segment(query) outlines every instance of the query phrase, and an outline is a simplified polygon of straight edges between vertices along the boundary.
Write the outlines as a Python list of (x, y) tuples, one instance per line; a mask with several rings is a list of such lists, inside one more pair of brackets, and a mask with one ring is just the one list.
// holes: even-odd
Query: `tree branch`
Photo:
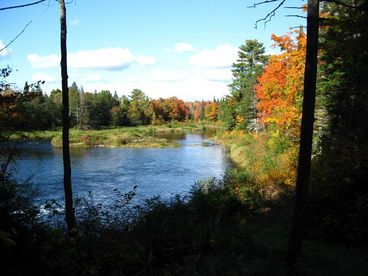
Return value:
[(296, 9), (303, 10), (304, 9), (303, 5), (302, 7), (288, 6), (283, 8), (288, 9)]
[(278, 5), (263, 18), (256, 21), (255, 26), (256, 29), (258, 25), (258, 23), (263, 21), (265, 25), (269, 22), (271, 21), (272, 17), (276, 16), (275, 15), (275, 12), (284, 4), (286, 0), (267, 0), (252, 4), (254, 5), (248, 7), (253, 8), (255, 8), (260, 5), (271, 3), (278, 3)]
[(36, 5), (42, 2), (44, 2), (47, 0), (38, 0), (40, 1), (36, 1), (31, 3), (15, 6), (11, 6), (2, 8), (0, 8), (0, 11), (12, 9), (19, 8), (27, 7), (29, 6)]
[(23, 34), (26, 29), (32, 22), (33, 21), (29, 21), (25, 26), (21, 32), (6, 45), (1, 49), (0, 48), (0, 52), (4, 50), (8, 47), (22, 34)]
[(307, 17), (298, 15), (285, 15), (285, 17), (295, 17), (300, 18), (307, 19)]
[(282, 1), (280, 0), (267, 0), (260, 2), (256, 3), (251, 6), (248, 6), (248, 8), (256, 8), (257, 6), (270, 3)]

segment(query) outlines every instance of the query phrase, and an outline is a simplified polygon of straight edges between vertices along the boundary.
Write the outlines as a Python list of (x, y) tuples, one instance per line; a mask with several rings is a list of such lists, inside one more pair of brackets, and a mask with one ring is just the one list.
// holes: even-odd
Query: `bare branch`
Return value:
[(303, 10), (304, 8), (305, 7), (300, 7), (290, 6), (286, 6), (288, 7), (284, 7), (284, 9), (296, 9)]
[(274, 17), (276, 13), (277, 10), (284, 4), (286, 0), (266, 0), (268, 1), (260, 2), (253, 5), (256, 6), (262, 4), (270, 3), (275, 2), (279, 2), (279, 4), (263, 18), (262, 19), (258, 19), (255, 24), (255, 28), (257, 29), (257, 27), (258, 23), (264, 21), (264, 23), (265, 27), (267, 23), (271, 21), (272, 17)]
[(308, 27), (305, 25), (299, 25), (301, 26), (297, 26), (289, 27), (290, 30), (296, 29), (300, 29), (301, 27), (305, 29)]
[(7, 10), (11, 9), (20, 8), (36, 5), (42, 2), (44, 2), (47, 0), (38, 0), (40, 1), (36, 1), (31, 3), (15, 6), (3, 7), (5, 8), (0, 8), (0, 11)]
[(307, 17), (298, 15), (285, 15), (285, 17), (295, 17), (300, 18), (307, 19)]
[(251, 6), (248, 6), (248, 8), (255, 8), (260, 5), (271, 3), (275, 2), (279, 2), (281, 0), (267, 0), (260, 2), (256, 3)]
[(21, 32), (6, 45), (1, 49), (0, 48), (0, 52), (4, 50), (10, 46), (21, 34), (23, 34), (26, 29), (32, 22), (33, 21), (29, 21), (25, 26)]
[(255, 26), (256, 29), (258, 25), (258, 23), (263, 21), (265, 25), (269, 22), (271, 21), (272, 17), (276, 16), (275, 15), (275, 12), (284, 4), (286, 0), (267, 0), (260, 2), (256, 3), (252, 6), (250, 7), (256, 7), (259, 5), (271, 3), (277, 3), (278, 1), (278, 5), (263, 18), (256, 21)]

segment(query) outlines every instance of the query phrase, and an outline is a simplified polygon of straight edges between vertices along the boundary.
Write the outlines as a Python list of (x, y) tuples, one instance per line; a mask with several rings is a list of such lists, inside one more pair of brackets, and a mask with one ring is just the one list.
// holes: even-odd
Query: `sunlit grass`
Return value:
[[(186, 122), (188, 123), (171, 122), (170, 124), (150, 126), (124, 127), (98, 130), (83, 130), (76, 128), (70, 129), (70, 147), (125, 147), (144, 148), (151, 147), (155, 148), (172, 147), (177, 147), (180, 145), (176, 142), (165, 138), (156, 137), (157, 134), (174, 133), (199, 133), (209, 129), (215, 129), (216, 126)], [(10, 134), (10, 139), (15, 140), (38, 140), (43, 139), (50, 140), (54, 147), (62, 147), (62, 135), (61, 128), (57, 130), (35, 131), (15, 131)]]

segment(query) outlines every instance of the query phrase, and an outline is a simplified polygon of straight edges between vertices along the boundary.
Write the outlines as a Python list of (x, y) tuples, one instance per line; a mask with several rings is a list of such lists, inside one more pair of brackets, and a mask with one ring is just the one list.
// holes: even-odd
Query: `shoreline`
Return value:
[[(70, 129), (70, 147), (75, 148), (109, 147), (112, 148), (169, 148), (178, 147), (181, 145), (173, 140), (163, 137), (156, 137), (161, 134), (165, 135), (187, 133), (204, 133), (210, 131), (215, 131), (220, 127), (213, 125), (191, 124), (175, 124), (147, 126), (127, 127), (96, 130), (90, 130)], [(19, 131), (9, 132), (9, 141), (40, 140), (49, 140), (53, 147), (60, 148), (62, 147), (62, 141), (61, 130), (47, 130), (43, 131)]]

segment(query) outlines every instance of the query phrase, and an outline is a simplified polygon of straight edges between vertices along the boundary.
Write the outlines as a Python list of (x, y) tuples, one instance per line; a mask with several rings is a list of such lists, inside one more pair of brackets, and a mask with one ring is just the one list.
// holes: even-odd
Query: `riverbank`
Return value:
[[(70, 129), (70, 147), (121, 147), (142, 148), (146, 148), (150, 147), (154, 148), (175, 147), (179, 146), (178, 142), (158, 136), (161, 134), (180, 133), (202, 133), (209, 130), (215, 131), (217, 126), (211, 125), (184, 123), (177, 123), (175, 124), (171, 124), (155, 126), (148, 126), (128, 127), (98, 130), (90, 130)], [(62, 137), (61, 130), (48, 130), (46, 131), (18, 131), (12, 132), (9, 136), (11, 140), (36, 140), (45, 139), (50, 140), (52, 145), (55, 147), (62, 147)]]
[[(105, 206), (96, 203), (96, 198), (81, 199), (76, 208), (78, 234), (76, 238), (68, 240), (62, 227), (36, 223), (36, 216), (32, 222), (26, 221), (39, 212), (30, 208), (17, 210), (10, 209), (9, 217), (20, 214), (25, 214), (22, 222), (17, 215), (9, 224), (10, 242), (15, 241), (17, 246), (10, 246), (4, 250), (5, 270), (18, 275), (29, 273), (41, 275), (104, 275), (108, 274), (143, 275), (286, 275), (286, 251), (289, 234), (289, 228), (292, 199), (290, 193), (275, 192), (276, 187), (290, 187), (281, 181), (282, 176), (290, 174), (289, 168), (280, 166), (287, 163), (291, 148), (278, 137), (273, 136), (246, 134), (239, 132), (223, 133), (218, 135), (220, 141), (227, 146), (238, 168), (228, 172), (222, 179), (212, 179), (196, 183), (188, 197), (182, 198), (178, 196), (168, 201), (163, 201), (156, 197), (148, 200), (140, 206), (131, 206), (127, 204), (135, 195), (135, 191), (125, 194), (117, 192), (119, 199), (114, 206)], [(367, 269), (368, 251), (363, 248), (331, 243), (313, 236), (316, 226), (311, 225), (303, 249), (303, 255), (297, 267), (298, 275), (363, 275)], [(183, 129), (164, 126), (150, 131), (151, 127), (104, 130), (96, 131), (96, 137), (113, 134), (142, 131), (147, 137), (159, 133), (181, 133)], [(73, 130), (77, 138), (86, 133), (92, 136), (93, 131), (85, 132)], [(62, 213), (57, 211), (53, 216), (60, 216), (62, 221)], [(113, 166), (106, 166), (114, 173)], [(107, 181), (100, 181), (105, 187)], [(53, 206), (48, 203), (51, 212)], [(9, 204), (14, 204), (12, 198)], [(147, 182), (152, 184), (149, 177)], [(206, 168), (200, 170), (208, 172)]]

